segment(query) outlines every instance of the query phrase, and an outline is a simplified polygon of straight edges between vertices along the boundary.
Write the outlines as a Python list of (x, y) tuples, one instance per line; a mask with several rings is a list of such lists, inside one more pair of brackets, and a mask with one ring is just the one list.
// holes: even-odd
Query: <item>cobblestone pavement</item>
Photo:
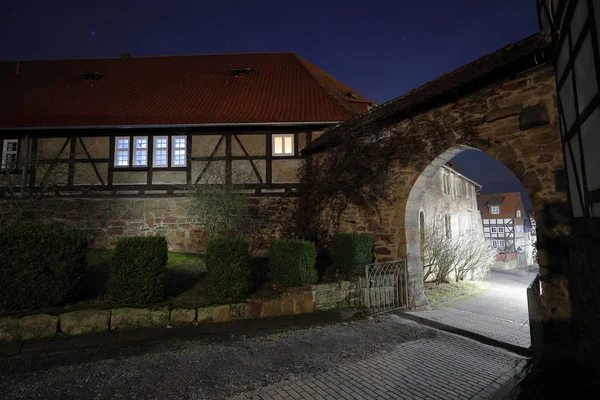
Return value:
[(170, 341), (64, 352), (21, 354), (0, 361), (0, 399), (106, 399), (125, 398), (148, 399), (217, 399), (234, 398), (281, 399), (462, 399), (487, 397), (499, 389), (524, 367), (526, 359), (515, 354), (462, 337), (427, 327), (394, 315), (389, 315), (376, 318), (247, 336), (225, 337), (211, 339)]
[(531, 344), (530, 330), (528, 323), (519, 323), (482, 314), (459, 310), (449, 307), (446, 308), (428, 311), (410, 312), (409, 313), (426, 319), (479, 334), (499, 341), (525, 348), (529, 348)]
[(527, 287), (536, 275), (537, 270), (522, 270), (506, 271), (494, 270), (492, 274), (486, 281), (490, 283), (490, 289), (443, 304), (436, 309), (428, 311), (409, 312), (413, 315), (482, 335), (496, 340), (525, 348), (529, 348), (531, 344), (528, 316), (526, 291)]
[(348, 363), (328, 372), (317, 374), (303, 378), (286, 380), (255, 391), (230, 398), (234, 400), (333, 399), (484, 399), (493, 395), (515, 376), (515, 371), (522, 370), (526, 363), (525, 359), (510, 353), (455, 335), (443, 333), (434, 339), (424, 339), (399, 345), (393, 350), (356, 363)]

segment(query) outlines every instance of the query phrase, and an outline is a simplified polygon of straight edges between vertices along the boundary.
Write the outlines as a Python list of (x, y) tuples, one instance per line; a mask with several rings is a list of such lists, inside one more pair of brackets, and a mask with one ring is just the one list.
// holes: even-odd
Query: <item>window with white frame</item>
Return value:
[(171, 166), (176, 167), (185, 167), (187, 158), (186, 151), (186, 136), (172, 136), (172, 159)]
[(504, 227), (498, 227), (498, 233), (504, 233)]
[(148, 137), (134, 137), (134, 166), (139, 167), (143, 167), (148, 166)]
[(492, 227), (491, 230), (492, 233), (497, 233), (497, 228), (496, 227)]
[(294, 155), (294, 134), (272, 134), (272, 152), (273, 156), (289, 156)]
[(129, 167), (130, 141), (130, 137), (117, 137), (115, 140), (116, 144), (115, 149), (115, 156), (114, 163), (115, 167)]
[(521, 217), (521, 211), (522, 210), (518, 209), (516, 211), (516, 216), (517, 218)]
[(447, 195), (450, 195), (451, 191), (450, 176), (450, 174), (445, 171), (442, 172), (442, 177), (443, 193)]
[(492, 247), (499, 248), (504, 248), (505, 246), (505, 241), (503, 240), (492, 240)]
[(154, 137), (154, 150), (153, 163), (153, 167), (168, 167), (168, 137)]
[(499, 206), (491, 206), (490, 209), (490, 213), (493, 214), (499, 214)]
[(1, 169), (12, 169), (16, 168), (17, 164), (18, 146), (18, 139), (5, 139), (3, 145), (2, 156)]

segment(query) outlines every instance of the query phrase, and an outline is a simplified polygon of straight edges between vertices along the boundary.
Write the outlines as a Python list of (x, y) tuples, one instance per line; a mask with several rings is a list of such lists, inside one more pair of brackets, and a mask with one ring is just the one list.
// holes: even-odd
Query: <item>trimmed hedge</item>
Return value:
[(88, 246), (86, 238), (80, 231), (54, 224), (28, 223), (19, 224), (15, 223), (0, 229), (0, 308), (13, 310), (39, 308), (54, 306), (73, 299), (78, 294), (86, 264), (86, 251)]
[(110, 264), (110, 270), (108, 286), (109, 297), (116, 303), (135, 304), (149, 304), (162, 300), (165, 296), (166, 286), (168, 282), (167, 268), (168, 254), (168, 246), (165, 237), (159, 236), (149, 236), (147, 237), (128, 237), (119, 239)]
[(344, 273), (351, 273), (355, 274), (364, 272), (363, 270), (366, 264), (372, 263), (373, 259), (373, 240), (368, 236), (356, 233), (339, 233), (334, 235), (333, 240), (332, 256), (333, 260), (333, 267)]
[(318, 274), (315, 268), (317, 253), (314, 243), (303, 240), (293, 239), (282, 239), (273, 241), (269, 249), (269, 264), (272, 282), (283, 287), (298, 286), (315, 283), (318, 279)]
[(221, 237), (210, 238), (207, 244), (206, 258), (207, 281), (209, 286), (215, 294), (224, 297), (230, 297), (237, 298), (246, 296), (249, 293), (251, 272), (251, 257), (248, 251), (248, 244), (245, 240)]

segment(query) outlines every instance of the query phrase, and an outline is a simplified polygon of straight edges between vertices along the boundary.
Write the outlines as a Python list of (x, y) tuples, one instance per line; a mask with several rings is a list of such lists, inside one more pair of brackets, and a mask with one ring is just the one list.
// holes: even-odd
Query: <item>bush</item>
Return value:
[(318, 279), (317, 271), (315, 267), (317, 255), (314, 243), (302, 240), (294, 239), (282, 239), (273, 241), (269, 249), (269, 265), (271, 273), (271, 281), (283, 287), (298, 286), (315, 283)]
[(333, 246), (332, 250), (333, 266), (341, 272), (346, 273), (351, 273), (356, 274), (364, 272), (365, 265), (373, 262), (373, 240), (368, 236), (356, 233), (339, 233), (333, 236)]
[(54, 306), (74, 298), (78, 294), (86, 264), (87, 241), (84, 235), (78, 230), (53, 224), (20, 224), (14, 223), (0, 230), (0, 255), (2, 262), (0, 268), (0, 308), (11, 309), (27, 309)]
[(166, 239), (161, 236), (151, 236), (147, 237), (131, 237), (123, 238), (118, 241), (111, 261), (108, 288), (109, 296), (113, 302), (131, 304), (148, 304), (162, 300), (165, 296), (167, 281), (168, 248)]
[(248, 249), (248, 244), (245, 240), (231, 238), (219, 237), (215, 237), (208, 240), (206, 255), (207, 281), (209, 286), (215, 294), (224, 297), (243, 297), (248, 294), (250, 283), (251, 259)]

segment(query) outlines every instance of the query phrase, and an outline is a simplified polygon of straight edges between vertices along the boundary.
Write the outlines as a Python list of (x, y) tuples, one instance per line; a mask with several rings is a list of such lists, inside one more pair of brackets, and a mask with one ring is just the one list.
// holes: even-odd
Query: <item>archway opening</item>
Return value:
[[(455, 146), (440, 155), (425, 168), (411, 189), (406, 206), (405, 218), (407, 237), (406, 244), (409, 276), (423, 280), (424, 293), (433, 309), (425, 312), (442, 320), (446, 318), (454, 323), (462, 321), (460, 328), (477, 331), (485, 326), (493, 334), (504, 332), (506, 341), (525, 347), (530, 346), (526, 289), (537, 274), (535, 218), (531, 201), (519, 179), (501, 162), (488, 154), (467, 146)], [(471, 296), (462, 296), (472, 291)]]

